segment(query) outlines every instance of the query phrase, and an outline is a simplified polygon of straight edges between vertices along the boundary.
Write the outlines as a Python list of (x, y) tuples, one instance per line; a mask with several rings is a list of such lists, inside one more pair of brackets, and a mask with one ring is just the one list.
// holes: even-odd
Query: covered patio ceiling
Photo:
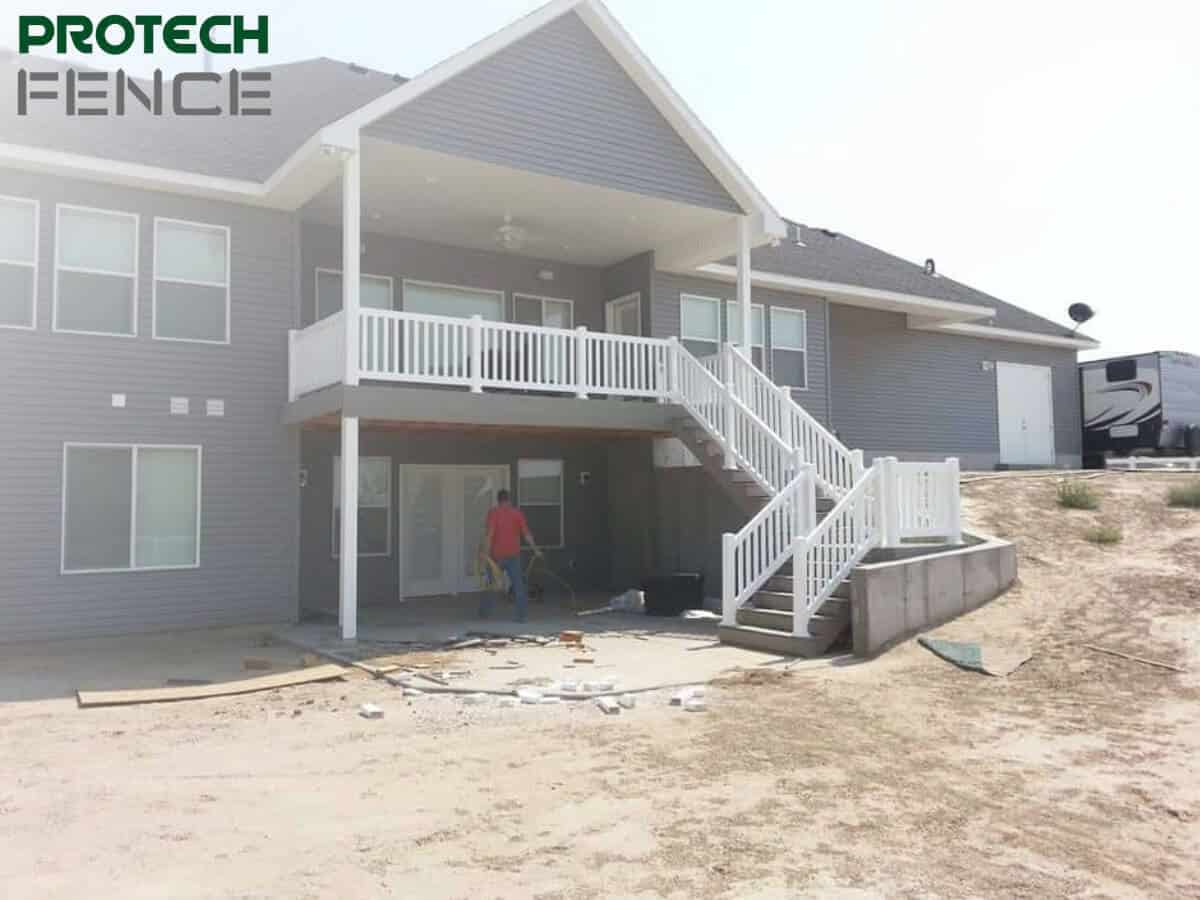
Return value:
[[(699, 251), (716, 259), (736, 245), (737, 215), (518, 170), (364, 137), (362, 141), (362, 230), (435, 243), (585, 265), (607, 266), (653, 249), (665, 261), (680, 260)], [(303, 209), (304, 220), (341, 227), (342, 180), (334, 177)], [(501, 227), (511, 225), (509, 242), (501, 241)]]

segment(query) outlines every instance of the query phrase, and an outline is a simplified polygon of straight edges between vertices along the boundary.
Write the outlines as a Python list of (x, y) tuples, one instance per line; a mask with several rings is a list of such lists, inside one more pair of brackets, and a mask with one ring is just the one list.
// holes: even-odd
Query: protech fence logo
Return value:
[[(122, 116), (139, 107), (153, 115), (204, 116), (270, 116), (270, 74), (264, 71), (183, 71), (166, 80), (160, 68), (150, 78), (140, 82), (120, 68), (113, 72), (71, 67), (39, 71), (22, 67), (17, 74), (17, 115), (28, 115), (33, 104), (52, 103), (59, 105), (67, 116)], [(109, 15), (95, 21), (82, 15), (44, 16), (19, 16), (19, 53), (42, 52), (120, 55), (132, 52), (154, 53), (163, 50), (178, 55), (268, 53), (269, 44), (268, 16), (215, 15), (201, 19), (197, 16)]]

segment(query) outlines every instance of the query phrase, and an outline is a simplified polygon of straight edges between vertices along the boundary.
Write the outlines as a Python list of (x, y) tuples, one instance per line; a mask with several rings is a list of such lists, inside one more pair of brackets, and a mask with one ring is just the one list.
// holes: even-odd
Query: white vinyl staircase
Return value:
[(811, 655), (825, 651), (849, 623), (847, 578), (868, 553), (912, 539), (960, 542), (958, 461), (905, 463), (886, 457), (865, 468), (862, 453), (845, 446), (732, 345), (724, 344), (717, 355), (698, 360), (676, 340), (537, 326), (364, 308), (352, 322), (341, 312), (289, 334), (289, 396), (291, 400), (339, 383), (345, 375), (347, 347), (357, 348), (354, 372), (359, 383), (398, 383), (467, 388), (474, 393), (497, 390), (647, 399), (680, 405), (686, 412), (676, 431), (750, 518), (737, 533), (722, 536), (722, 639), (786, 653)]
[(737, 533), (722, 536), (722, 640), (781, 653), (810, 656), (824, 652), (850, 624), (848, 578), (855, 567), (875, 548), (895, 546), (908, 539), (961, 542), (957, 459), (938, 463), (902, 463), (886, 457), (865, 468), (861, 451), (850, 450), (792, 399), (790, 391), (775, 385), (737, 349), (727, 343), (716, 356), (698, 360), (680, 346), (672, 355), (674, 399), (689, 413), (676, 432), (753, 516)]

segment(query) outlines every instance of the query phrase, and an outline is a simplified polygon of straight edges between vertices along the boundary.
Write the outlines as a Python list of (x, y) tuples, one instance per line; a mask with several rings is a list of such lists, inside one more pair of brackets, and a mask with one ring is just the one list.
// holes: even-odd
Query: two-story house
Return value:
[[(782, 219), (597, 0), (558, 0), (410, 80), (323, 58), (273, 67), (271, 117), (68, 116), (52, 102), (0, 114), (0, 641), (292, 619), (303, 609), (338, 609), (344, 636), (354, 636), (359, 607), (476, 590), (475, 559), (483, 516), (499, 487), (509, 486), (554, 566), (581, 588), (624, 590), (660, 568), (705, 571), (711, 592), (739, 602), (779, 573), (799, 534), (813, 549), (811, 614), (867, 546), (888, 539), (873, 460), (958, 460), (963, 467), (1079, 464), (1080, 433), (1076, 351), (1092, 343), (1047, 320), (844, 236)], [(822, 557), (811, 494), (842, 511), (847, 530)], [(760, 510), (764, 539), (722, 540)], [(30, 61), (10, 55), (5, 78)]]

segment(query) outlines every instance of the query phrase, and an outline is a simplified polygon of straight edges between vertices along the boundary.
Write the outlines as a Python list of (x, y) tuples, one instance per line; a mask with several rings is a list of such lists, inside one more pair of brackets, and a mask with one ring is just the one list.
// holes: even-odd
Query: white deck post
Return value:
[(340, 577), (339, 606), (339, 620), (341, 639), (353, 641), (357, 637), (358, 512), (359, 422), (357, 417), (343, 416), (341, 422), (341, 466), (340, 489), (341, 507), (339, 572)]
[(736, 446), (735, 433), (735, 418), (733, 360), (731, 355), (733, 351), (733, 345), (726, 343), (720, 345), (720, 353), (722, 377), (726, 392), (726, 397), (724, 405), (724, 434), (727, 444), (727, 448), (724, 455), (723, 467), (727, 470), (732, 470), (738, 468), (732, 449)]
[(948, 527), (948, 540), (952, 543), (962, 543), (960, 491), (960, 471), (959, 458), (946, 458), (946, 491)]
[(737, 624), (736, 617), (737, 609), (735, 601), (735, 571), (734, 548), (736, 537), (733, 533), (723, 533), (722, 538), (722, 624), (726, 626), (733, 626)]
[(738, 245), (736, 265), (736, 297), (738, 305), (738, 313), (741, 322), (742, 348), (747, 359), (752, 361), (752, 341), (751, 260), (750, 236), (751, 232), (750, 218), (745, 215), (738, 217)]
[(471, 366), (470, 373), (470, 389), (472, 393), (482, 393), (483, 369), (482, 324), (483, 320), (481, 315), (473, 315), (470, 321), (471, 348), (470, 353)]
[(578, 326), (575, 330), (575, 367), (576, 397), (582, 399), (586, 399), (588, 395), (587, 390), (587, 381), (588, 361), (587, 357), (588, 343), (588, 329), (584, 326)]
[(346, 343), (344, 385), (353, 386), (359, 384), (360, 359), (359, 351), (360, 303), (361, 204), (361, 154), (356, 147), (349, 150), (343, 161), (342, 179), (342, 258), (344, 331)]

